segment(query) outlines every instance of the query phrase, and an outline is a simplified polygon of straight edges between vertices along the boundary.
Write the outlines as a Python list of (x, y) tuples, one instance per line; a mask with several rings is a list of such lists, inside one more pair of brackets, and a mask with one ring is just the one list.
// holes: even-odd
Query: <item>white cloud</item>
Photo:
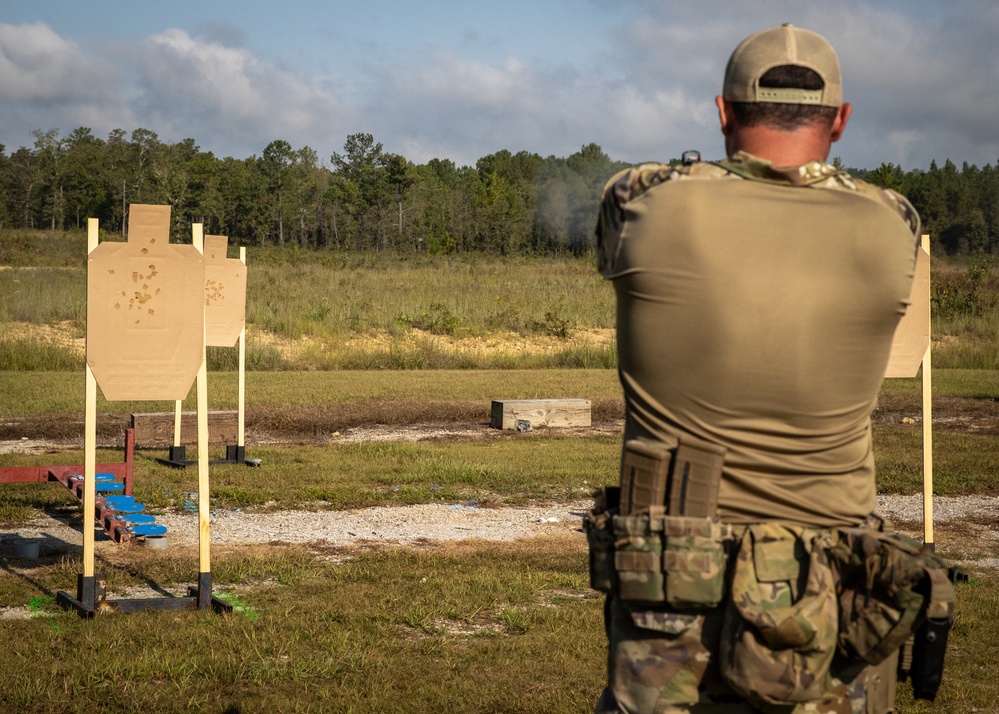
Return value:
[[(592, 47), (590, 54), (574, 53), (572, 62), (533, 47), (488, 62), (460, 41), (449, 50), (400, 44), (400, 53), (369, 51), (298, 56), (295, 47), (265, 60), (249, 20), (236, 25), (201, 22), (203, 36), (172, 28), (122, 46), (93, 37), (85, 48), (42, 23), (0, 26), (0, 142), (31, 141), (31, 129), (90, 127), (99, 135), (115, 128), (148, 128), (170, 143), (191, 136), (205, 149), (242, 158), (261, 151), (273, 139), (285, 139), (298, 148), (308, 143), (325, 159), (352, 133), (369, 132), (388, 149), (419, 163), (438, 156), (469, 164), (500, 148), (566, 156), (592, 140), (613, 157), (631, 161), (675, 158), (686, 148), (697, 148), (711, 158), (722, 151), (713, 104), (729, 52), (746, 34), (787, 21), (822, 32), (835, 44), (843, 61), (846, 97), (856, 108), (844, 141), (833, 149), (848, 165), (871, 168), (887, 160), (908, 168), (928, 166), (930, 159), (986, 163), (999, 158), (994, 126), (999, 104), (994, 86), (999, 64), (991, 49), (999, 32), (999, 4), (984, 0), (962, 0), (943, 7), (925, 0), (855, 0), (839, 3), (804, 3), (799, 0), (591, 0), (612, 7), (618, 25), (604, 24), (578, 37), (577, 46)], [(357, 35), (351, 47), (375, 41), (366, 35)], [(319, 77), (301, 68), (328, 66)], [(484, 35), (490, 27), (463, 31)]]
[(133, 118), (120, 102), (119, 96), (125, 76), (115, 65), (111, 56), (95, 55), (82, 49), (75, 43), (59, 35), (44, 23), (13, 25), (0, 23), (0, 126), (4, 129), (0, 140), (9, 150), (33, 144), (32, 131), (56, 128), (66, 133), (80, 126), (95, 128), (98, 134), (119, 126), (130, 127)]
[(926, 168), (932, 159), (940, 163), (947, 158), (983, 163), (996, 160), (995, 117), (999, 112), (999, 100), (994, 87), (999, 69), (990, 45), (999, 34), (999, 6), (974, 2), (962, 2), (949, 5), (946, 12), (924, 16), (863, 5), (855, 14), (842, 14), (839, 30), (829, 37), (839, 49), (844, 68), (845, 98), (855, 103), (855, 116), (845, 141), (857, 134), (876, 158), (855, 164), (871, 167), (888, 160), (907, 168)]
[(152, 37), (132, 51), (139, 92), (131, 101), (137, 112), (156, 132), (179, 137), (191, 136), (201, 143), (211, 138), (236, 151), (241, 143), (259, 144), (257, 151), (276, 138), (305, 143), (321, 129), (322, 122), (340, 110), (336, 95), (315, 82), (261, 61), (247, 49), (227, 47), (215, 42), (192, 37), (182, 30), (169, 29)]
[(436, 157), (449, 157), (460, 163), (473, 164), (479, 158), (500, 149), (555, 152), (552, 140), (564, 118), (566, 95), (571, 93), (576, 80), (556, 70), (530, 66), (513, 57), (497, 66), (464, 59), (439, 49), (425, 55), (422, 62), (373, 74), (366, 86), (363, 114), (376, 137), (394, 151), (408, 150), (407, 158), (420, 162)]
[(404, 83), (409, 91), (426, 97), (428, 101), (457, 101), (491, 109), (497, 109), (506, 106), (522, 97), (525, 90), (536, 81), (532, 71), (517, 59), (508, 59), (502, 66), (496, 67), (477, 61), (469, 61), (442, 51), (436, 51), (429, 57), (429, 62), (421, 67), (416, 67), (410, 76), (399, 76), (399, 80)]
[[(704, 0), (694, 3), (636, 0), (626, 3), (639, 11), (616, 31), (615, 62), (630, 86), (649, 94), (659, 87), (694, 99), (695, 108), (720, 90), (725, 61), (737, 42), (752, 32), (787, 21), (819, 32), (830, 40), (840, 54), (844, 76), (844, 98), (855, 105), (854, 117), (842, 142), (834, 147), (848, 165), (874, 168), (882, 162), (900, 163), (906, 168), (925, 168), (933, 158), (940, 162), (948, 156), (980, 163), (996, 161), (995, 117), (999, 112), (999, 95), (994, 90), (999, 61), (992, 48), (999, 33), (999, 5), (991, 0), (964, 0), (944, 6), (934, 2), (865, 0), (837, 3), (803, 3), (798, 0)], [(701, 132), (699, 119), (685, 122), (678, 118), (678, 130), (686, 131), (692, 145), (701, 140), (708, 149), (720, 144), (716, 137)]]
[(665, 139), (674, 139), (678, 145), (686, 145), (683, 136), (686, 125), (709, 125), (714, 112), (711, 103), (692, 100), (683, 89), (643, 91), (626, 81), (609, 81), (606, 77), (559, 65), (528, 64), (511, 58), (496, 66), (464, 59), (437, 49), (417, 63), (372, 77), (377, 86), (369, 87), (369, 103), (365, 112), (377, 138), (390, 146), (383, 136), (393, 135), (398, 145), (390, 148), (417, 162), (446, 156), (460, 163), (473, 164), (477, 158), (504, 148), (514, 152), (525, 150), (546, 155), (566, 156), (595, 140), (610, 152), (645, 158), (661, 158)]
[(0, 100), (7, 102), (23, 102), (36, 103), (93, 100), (109, 97), (117, 75), (109, 64), (98, 58), (86, 55), (76, 44), (55, 33), (49, 26), (41, 22), (17, 26), (0, 23)]
[[(683, 89), (669, 91), (664, 89), (653, 92), (641, 92), (632, 87), (625, 86), (606, 97), (609, 110), (602, 118), (600, 129), (602, 135), (611, 137), (611, 141), (605, 149), (625, 151), (632, 155), (637, 151), (650, 160), (665, 160), (674, 156), (664, 156), (665, 146), (682, 145), (694, 134), (700, 135), (705, 129), (717, 133), (712, 123), (715, 112), (712, 105), (700, 98), (692, 100)], [(690, 146), (686, 148), (699, 148), (710, 154), (710, 147)], [(720, 145), (720, 137), (715, 140)]]

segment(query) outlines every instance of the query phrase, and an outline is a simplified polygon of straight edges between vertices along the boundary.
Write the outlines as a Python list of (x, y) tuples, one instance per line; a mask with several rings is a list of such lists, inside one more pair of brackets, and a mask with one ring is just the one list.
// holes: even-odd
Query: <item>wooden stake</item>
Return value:
[[(205, 339), (203, 332), (202, 347), (202, 361), (197, 377), (198, 452), (199, 494), (199, 573), (206, 574), (211, 573), (210, 556), (209, 462), (208, 446), (209, 442), (207, 409), (207, 367)], [(194, 245), (200, 252), (204, 252), (203, 224), (195, 223), (192, 227)]]
[(182, 424), (182, 401), (178, 399), (175, 403), (174, 432), (173, 441), (173, 446), (177, 447), (181, 444)]
[[(239, 363), (238, 368), (238, 436), (237, 447), (245, 447), (244, 435), (245, 437), (245, 340), (246, 332), (244, 315), (244, 320), (243, 327), (240, 333), (238, 344), (238, 359)], [(239, 259), (245, 266), (246, 262), (246, 247), (241, 245), (239, 253)]]
[[(82, 527), (83, 535), (83, 577), (92, 579), (95, 574), (95, 528), (94, 524), (96, 493), (95, 485), (96, 469), (96, 400), (97, 384), (89, 364), (85, 367), (85, 444), (84, 467), (84, 491)], [(98, 246), (98, 218), (88, 218), (88, 255)], [(91, 279), (88, 269), (88, 280)]]
[[(924, 541), (927, 545), (934, 545), (933, 500), (933, 465), (932, 442), (932, 394), (931, 345), (928, 345), (922, 363), (922, 435), (924, 482), (923, 491)], [(921, 238), (921, 245), (929, 257), (929, 236), (924, 234)], [(929, 304), (929, 295), (927, 295), (927, 304)]]

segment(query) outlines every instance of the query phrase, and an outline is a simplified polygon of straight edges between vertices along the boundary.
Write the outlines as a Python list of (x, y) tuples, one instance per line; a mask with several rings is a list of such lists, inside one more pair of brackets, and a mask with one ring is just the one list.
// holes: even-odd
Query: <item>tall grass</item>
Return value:
[(84, 363), (84, 356), (65, 346), (27, 338), (18, 338), (0, 333), (0, 371), (27, 372), (73, 371), (82, 370)]
[(253, 265), (249, 273), (247, 320), (255, 326), (282, 336), (337, 336), (371, 330), (388, 331), (397, 334), (415, 327), (437, 335), (474, 336), (498, 330), (567, 338), (576, 327), (612, 328), (614, 312), (611, 288), (600, 279), (590, 262), (582, 259), (504, 259), (467, 256), (444, 263), (427, 259), (369, 258), (341, 254), (339, 261), (303, 262), (293, 266), (265, 262)]
[[(366, 254), (253, 247), (248, 254), (247, 331), (247, 366), (256, 370), (433, 369), (615, 367), (614, 347), (587, 338), (587, 331), (614, 328), (614, 301), (612, 287), (598, 276), (590, 260), (579, 258), (504, 258), (467, 254), (446, 260), (424, 255)], [(86, 259), (84, 233), (51, 234), (38, 231), (0, 231), (0, 263), (15, 267), (0, 270), (0, 324), (63, 325), (81, 336), (85, 330)], [(934, 366), (941, 368), (999, 369), (999, 271), (987, 258), (962, 262), (934, 259), (932, 281)], [(71, 369), (83, 364), (54, 354), (31, 356), (32, 340), (12, 341), (8, 338), (0, 353), (0, 369)], [(214, 350), (209, 356), (210, 369), (235, 369), (235, 350)], [(500, 346), (468, 350), (467, 344), (498, 334)], [(516, 343), (555, 340), (543, 349), (522, 350)], [(294, 351), (286, 348), (294, 341), (300, 343)]]
[(943, 263), (931, 275), (931, 304), (933, 319), (934, 365), (945, 368), (999, 369), (999, 279), (994, 260), (989, 257), (979, 257), (964, 263)]
[(2, 229), (0, 233), (0, 265), (19, 267), (79, 267), (85, 263), (87, 252), (87, 239), (85, 230), (58, 232), (46, 230), (26, 229)]
[(514, 349), (469, 350), (437, 340), (432, 337), (417, 336), (406, 341), (396, 337), (383, 347), (341, 347), (332, 351), (323, 345), (307, 346), (293, 358), (282, 360), (285, 370), (374, 370), (397, 369), (405, 370), (534, 369), (569, 368), (594, 369), (610, 369), (616, 367), (616, 350), (614, 345), (594, 345), (570, 339), (565, 340), (544, 352), (519, 352)]
[(0, 270), (0, 323), (21, 322), (46, 325), (69, 320), (80, 335), (84, 334), (86, 323), (86, 272), (81, 268), (13, 268)]

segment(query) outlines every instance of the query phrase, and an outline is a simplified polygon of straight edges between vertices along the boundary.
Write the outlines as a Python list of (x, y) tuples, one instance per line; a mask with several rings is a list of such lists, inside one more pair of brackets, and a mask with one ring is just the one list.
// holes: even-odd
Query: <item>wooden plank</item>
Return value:
[(508, 430), (517, 429), (517, 421), (528, 421), (531, 428), (545, 427), (591, 427), (591, 402), (587, 399), (532, 399), (530, 400), (493, 400), (491, 408), (491, 427), (499, 429)]
[[(199, 588), (205, 580), (204, 575), (208, 575), (207, 581), (210, 585), (211, 566), (210, 561), (210, 510), (209, 505), (210, 491), (208, 447), (210, 443), (207, 392), (207, 359), (206, 348), (207, 324), (202, 336), (202, 361), (196, 378), (197, 404), (197, 434), (199, 485)], [(196, 223), (192, 225), (194, 246), (204, 254), (204, 241), (202, 224)], [(199, 600), (205, 602), (204, 593), (199, 592)]]
[[(238, 339), (238, 435), (237, 446), (242, 447), (246, 444), (244, 442), (245, 436), (245, 367), (246, 357), (245, 353), (246, 339), (245, 318), (244, 323)], [(245, 266), (246, 262), (246, 246), (241, 246), (239, 250), (239, 259)]]
[[(96, 499), (96, 407), (97, 385), (96, 379), (88, 363), (85, 368), (85, 424), (83, 521), (83, 579), (95, 578), (95, 539), (94, 530), (91, 520), (95, 511)], [(93, 253), (99, 243), (99, 220), (90, 218), (88, 222), (88, 256)], [(90, 274), (88, 257), (88, 286), (95, 277)], [(93, 602), (84, 604), (93, 607)], [(89, 331), (87, 343), (89, 348)]]
[(181, 399), (175, 402), (174, 433), (172, 444), (178, 446), (182, 444), (182, 435), (181, 431), (182, 427), (182, 414), (183, 412)]
[[(136, 448), (160, 448), (175, 445), (184, 445), (197, 444), (198, 436), (197, 411), (188, 411), (180, 413), (180, 442), (175, 444), (175, 412), (145, 413), (132, 413), (130, 425), (135, 431)], [(220, 443), (235, 444), (238, 436), (238, 419), (236, 411), (209, 411), (208, 416), (208, 443)]]
[[(924, 543), (932, 546), (934, 542), (933, 499), (933, 460), (932, 437), (932, 384), (931, 347), (928, 342), (922, 362), (922, 425), (923, 459), (923, 505), (924, 527)], [(926, 255), (926, 269), (929, 274), (929, 234), (921, 236), (921, 247)], [(928, 306), (930, 301), (929, 280), (925, 287), (925, 298)], [(929, 307), (927, 307), (926, 318), (927, 335), (930, 330), (930, 318)]]

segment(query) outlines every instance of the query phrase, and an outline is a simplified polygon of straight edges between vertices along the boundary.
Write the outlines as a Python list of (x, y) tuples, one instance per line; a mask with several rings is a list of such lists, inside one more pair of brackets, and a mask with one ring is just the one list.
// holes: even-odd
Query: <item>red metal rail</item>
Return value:
[[(69, 465), (65, 466), (14, 467), (0, 468), (0, 484), (7, 483), (57, 482), (63, 484), (82, 504), (83, 500), (83, 485), (84, 465)], [(133, 474), (135, 443), (134, 430), (129, 428), (125, 430), (124, 462), (96, 464), (96, 472), (110, 473), (124, 482), (124, 493), (130, 496), (133, 492)], [(124, 521), (118, 520), (114, 511), (106, 506), (105, 499), (98, 493), (95, 503), (95, 519), (114, 541), (122, 543), (129, 542), (133, 539)]]

